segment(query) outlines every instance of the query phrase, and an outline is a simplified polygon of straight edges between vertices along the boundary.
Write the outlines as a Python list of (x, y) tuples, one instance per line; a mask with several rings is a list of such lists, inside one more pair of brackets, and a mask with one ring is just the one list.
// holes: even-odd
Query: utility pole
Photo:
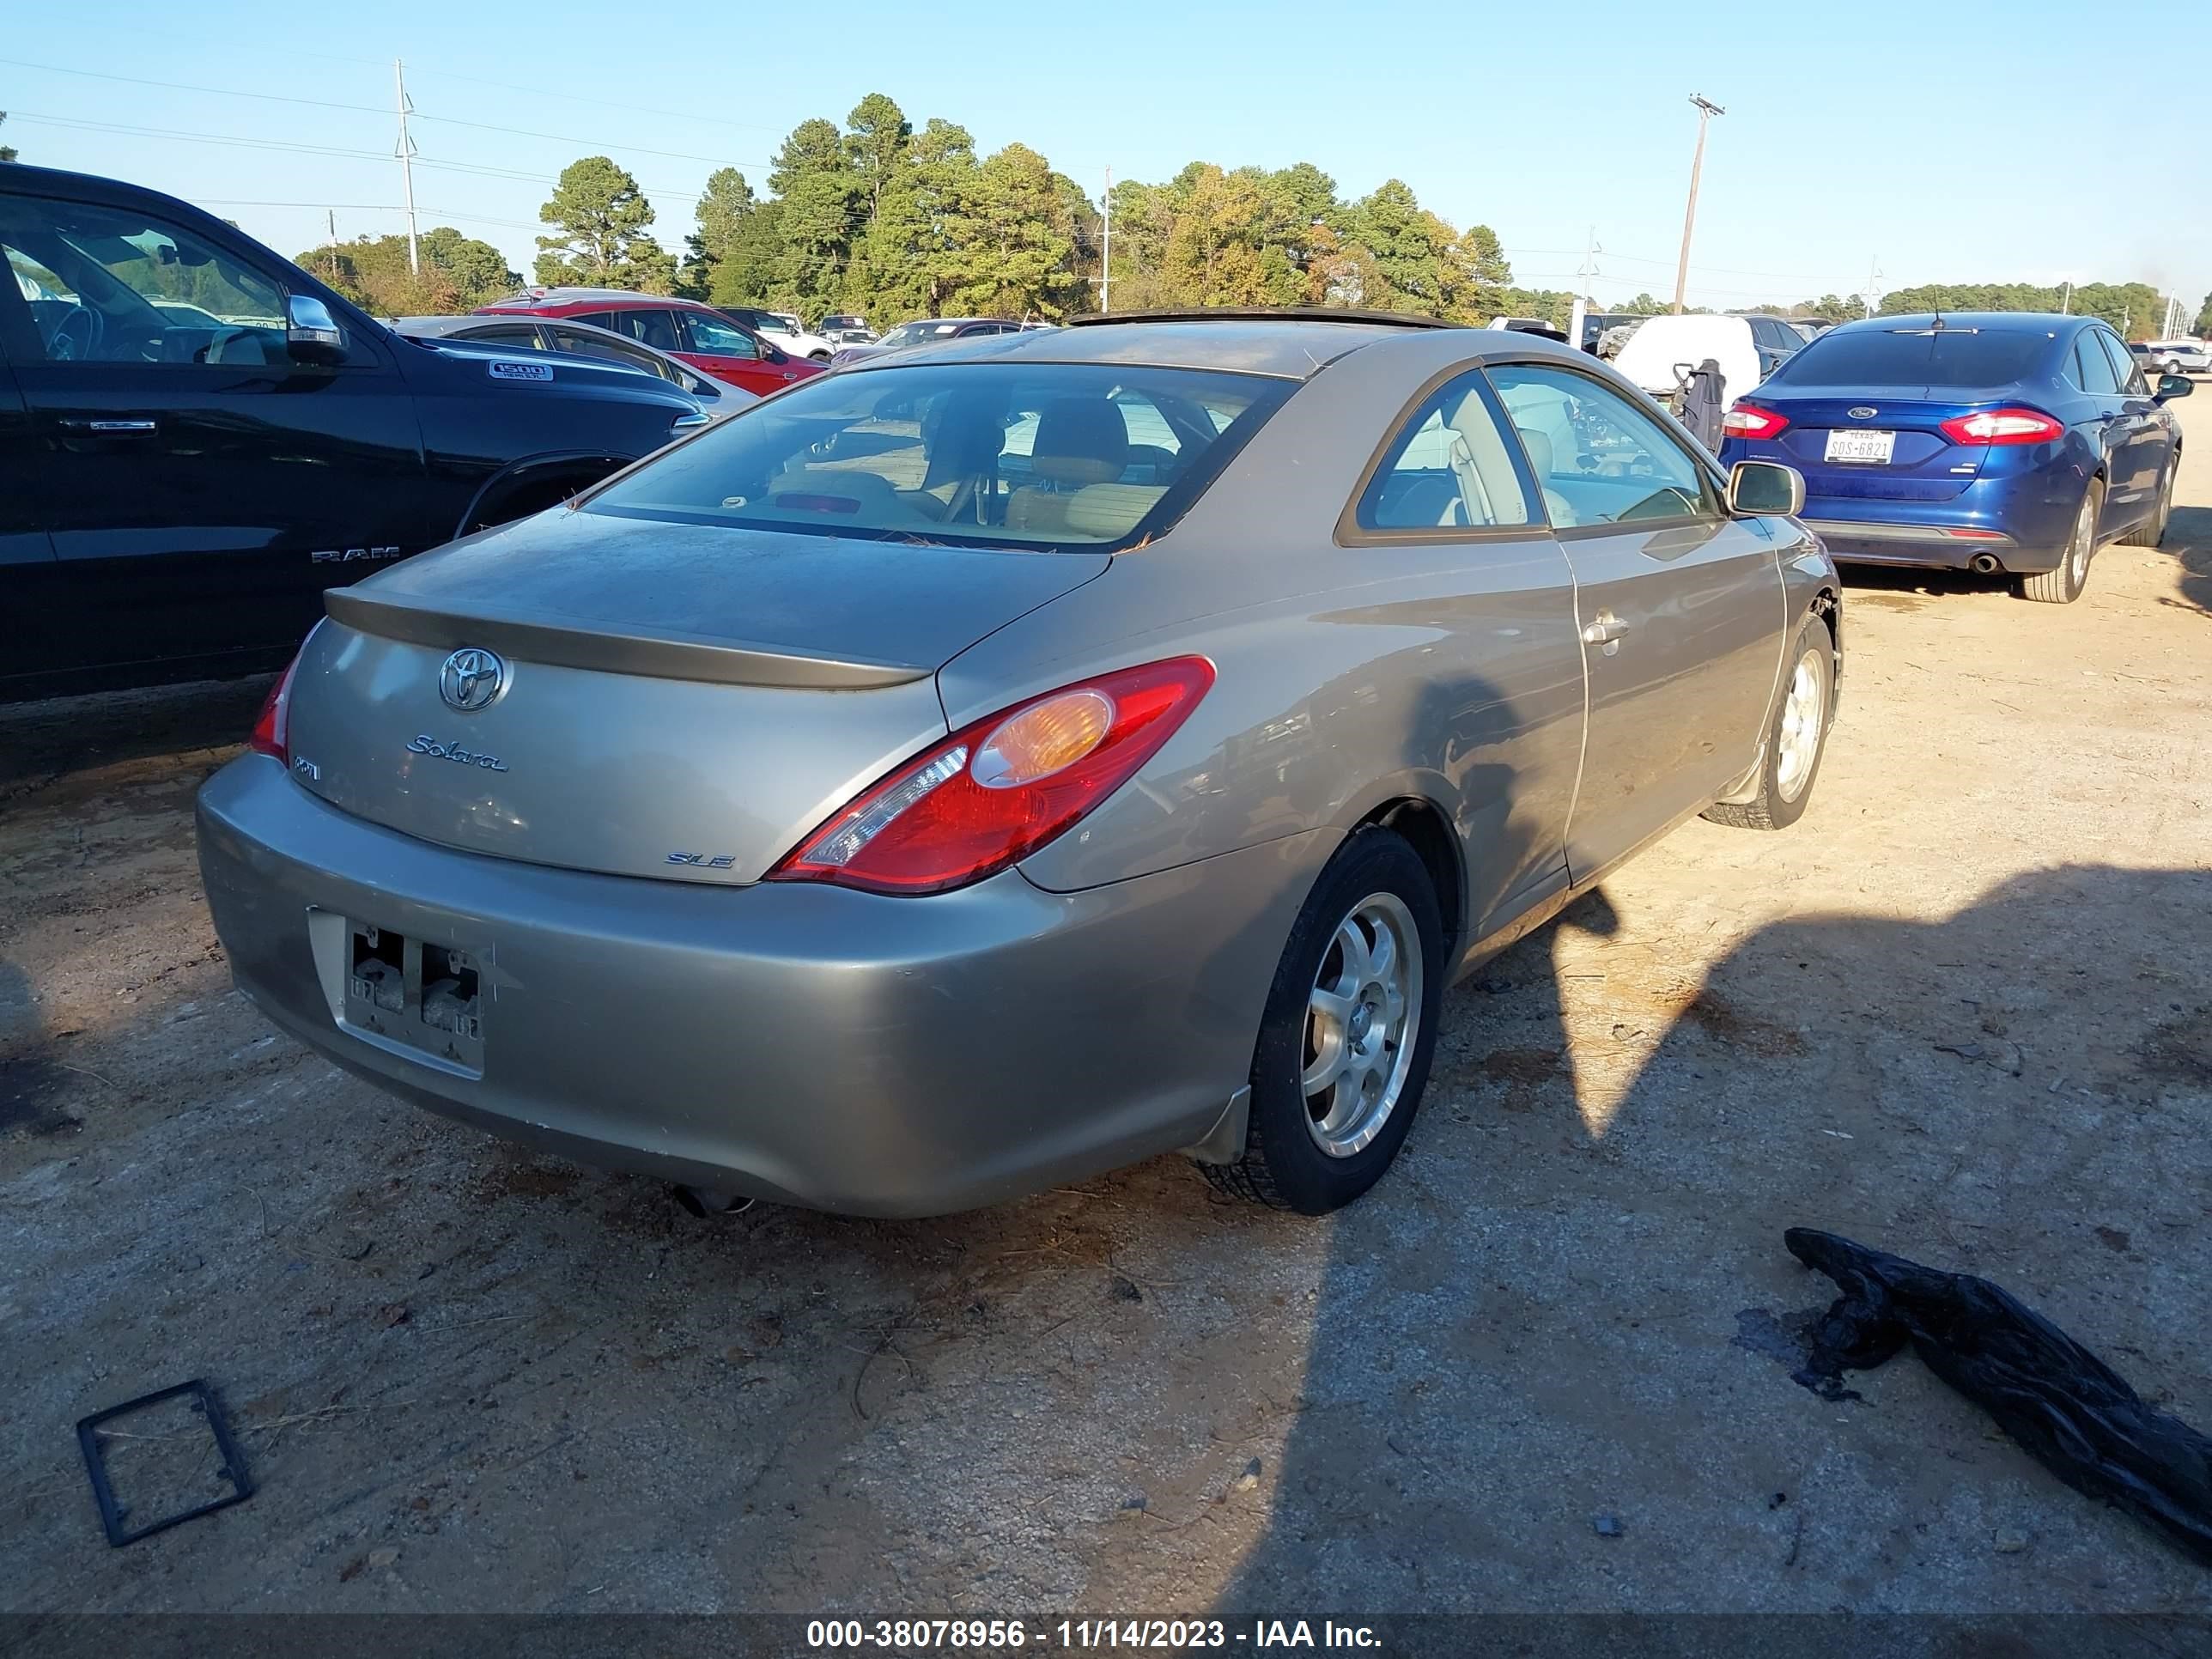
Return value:
[(1672, 310), (1676, 315), (1684, 312), (1688, 263), (1707, 128), (1711, 116), (1726, 113), (1724, 109), (1698, 94), (1691, 94), (1690, 100), (1699, 111), (1699, 124)]
[(328, 266), (331, 281), (335, 283), (337, 275), (337, 240), (335, 229), (335, 210), (326, 210)]
[(396, 105), (398, 121), (398, 135), (394, 154), (401, 163), (408, 230), (408, 248), (410, 275), (419, 276), (419, 253), (416, 211), (411, 176), (411, 162), (417, 151), (408, 130), (408, 118), (412, 111), (404, 87), (403, 64), (395, 58)]
[(2062, 304), (2062, 314), (2070, 315), (2070, 295), (2073, 284), (2070, 279), (2066, 279), (2063, 283)]
[(1880, 286), (1883, 275), (1878, 265), (1878, 256), (1870, 257), (1868, 286), (1861, 295), (1867, 316), (1870, 318), (1876, 314), (1881, 302), (1881, 292)]
[(1589, 293), (1592, 280), (1598, 273), (1596, 258), (1603, 251), (1596, 240), (1594, 225), (1589, 228), (1583, 259), (1577, 270), (1578, 287), (1573, 301), (1569, 329), (1569, 344), (1577, 349), (1581, 349), (1588, 310)]
[(1100, 308), (1103, 315), (1110, 310), (1111, 192), (1112, 187), (1111, 169), (1109, 166), (1105, 168), (1105, 191), (1103, 198), (1103, 227), (1100, 287)]

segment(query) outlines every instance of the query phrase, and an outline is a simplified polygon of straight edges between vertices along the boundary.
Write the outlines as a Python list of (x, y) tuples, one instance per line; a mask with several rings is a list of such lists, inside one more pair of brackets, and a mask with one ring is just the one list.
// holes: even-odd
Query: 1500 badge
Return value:
[(409, 752), (451, 761), (459, 764), (471, 765), (497, 772), (506, 772), (508, 769), (504, 762), (490, 755), (469, 750), (459, 744), (445, 744), (427, 735), (417, 735), (408, 746)]

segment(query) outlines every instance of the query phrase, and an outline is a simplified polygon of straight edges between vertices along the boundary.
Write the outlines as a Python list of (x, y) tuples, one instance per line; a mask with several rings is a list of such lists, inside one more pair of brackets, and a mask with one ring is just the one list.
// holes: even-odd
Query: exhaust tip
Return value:
[(2000, 562), (1994, 554), (1984, 552), (1974, 555), (1970, 562), (1969, 568), (1976, 574), (1986, 575), (1998, 572), (2001, 568)]
[(705, 1218), (740, 1214), (752, 1207), (757, 1200), (715, 1189), (675, 1185), (670, 1190), (677, 1205), (696, 1218)]

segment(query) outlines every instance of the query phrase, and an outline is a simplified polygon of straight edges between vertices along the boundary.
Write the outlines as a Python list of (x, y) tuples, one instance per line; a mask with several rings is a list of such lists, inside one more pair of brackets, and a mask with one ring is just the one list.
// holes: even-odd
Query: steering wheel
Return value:
[(91, 359), (97, 348), (102, 331), (97, 313), (80, 304), (64, 316), (46, 343), (49, 357), (55, 361), (81, 362)]

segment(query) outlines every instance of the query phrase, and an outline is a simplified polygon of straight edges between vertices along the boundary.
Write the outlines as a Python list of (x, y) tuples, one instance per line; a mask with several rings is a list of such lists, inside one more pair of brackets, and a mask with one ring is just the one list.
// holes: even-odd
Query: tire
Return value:
[[(1392, 830), (1372, 825), (1355, 832), (1327, 864), (1291, 931), (1267, 999), (1251, 1067), (1248, 1141), (1235, 1164), (1200, 1165), (1214, 1185), (1236, 1196), (1310, 1215), (1326, 1214), (1361, 1196), (1393, 1162), (1418, 1109), (1430, 1070), (1446, 975), (1442, 914), (1431, 878), (1413, 846)], [(1370, 1061), (1318, 1084), (1310, 1103), (1305, 1076), (1328, 1069), (1322, 1051)], [(1342, 993), (1351, 1017), (1334, 1020), (1316, 1004), (1321, 994)], [(1387, 933), (1395, 969), (1376, 961)], [(1346, 937), (1356, 937), (1360, 950), (1347, 956)]]
[(2069, 604), (2078, 599), (2086, 586), (2088, 566), (2095, 550), (2097, 526), (2104, 495), (2102, 482), (2093, 479), (2087, 486), (2062, 561), (2056, 570), (2022, 575), (2016, 588), (2019, 597), (2035, 602)]
[(827, 364), (832, 361), (832, 353), (826, 351), (817, 351), (810, 355), (809, 361), (818, 363)]
[(1834, 714), (1838, 675), (1834, 638), (1822, 617), (1808, 615), (1795, 638), (1788, 660), (1790, 667), (1762, 747), (1758, 793), (1748, 803), (1715, 803), (1702, 814), (1708, 820), (1732, 827), (1766, 830), (1786, 829), (1802, 816), (1817, 778)]
[(2179, 453), (2170, 458), (2152, 516), (2120, 538), (2124, 544), (2145, 547), (2156, 547), (2162, 542), (2170, 520), (2173, 488), (2179, 466)]

